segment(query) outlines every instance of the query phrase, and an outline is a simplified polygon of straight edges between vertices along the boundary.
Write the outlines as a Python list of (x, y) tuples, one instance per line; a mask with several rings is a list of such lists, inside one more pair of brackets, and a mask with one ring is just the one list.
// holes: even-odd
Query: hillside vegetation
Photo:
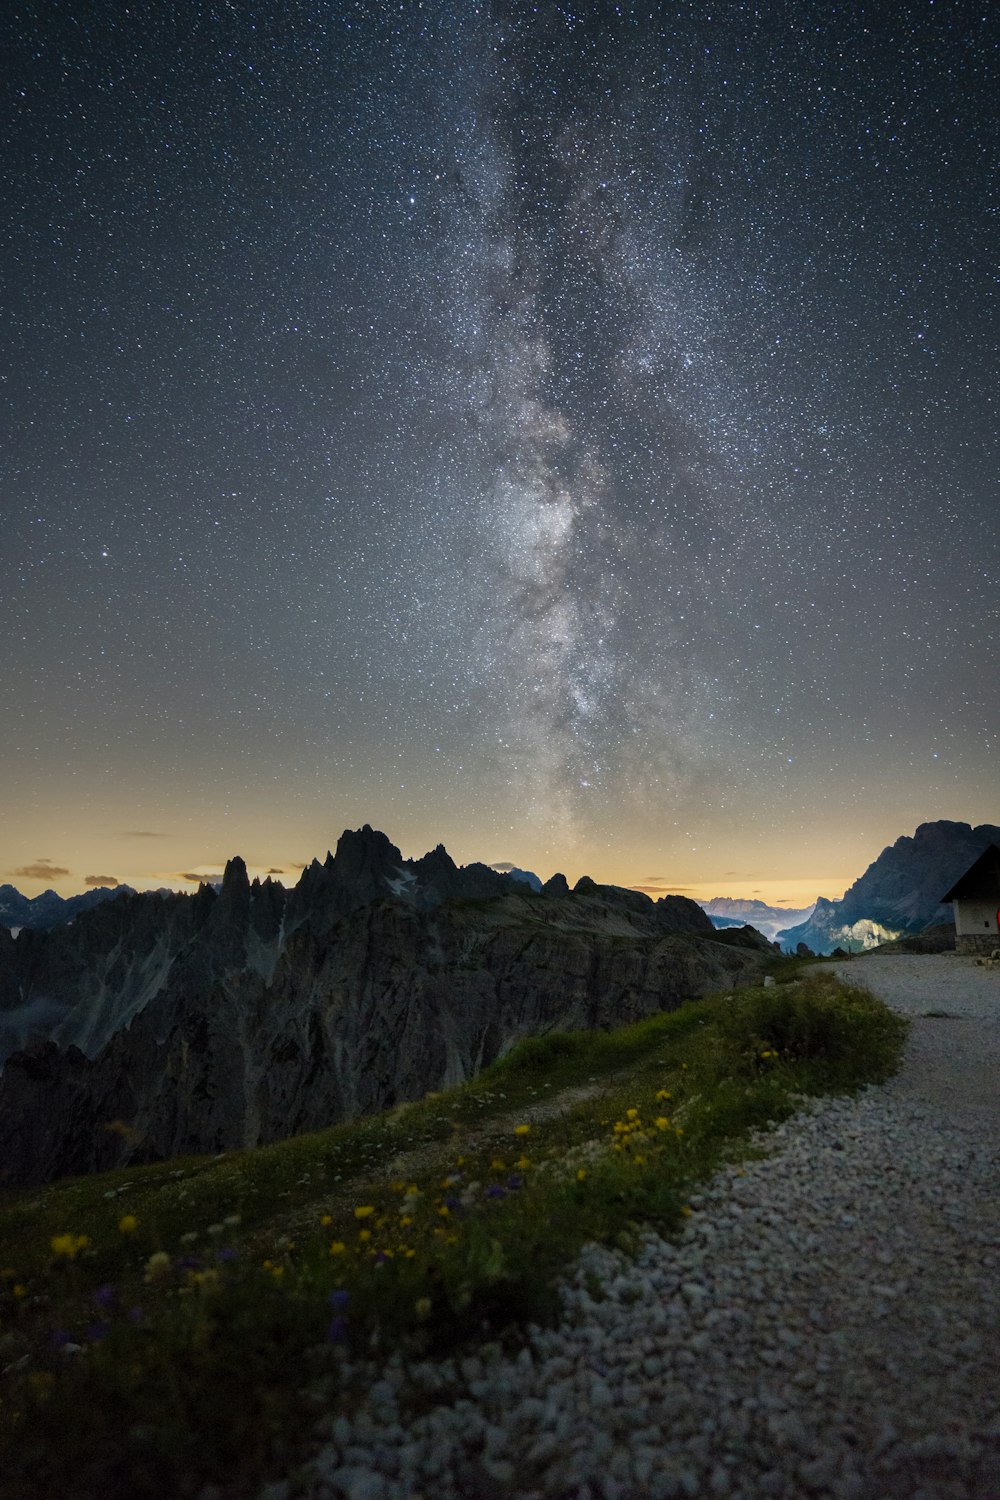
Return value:
[(632, 1247), (644, 1225), (675, 1233), (684, 1224), (690, 1190), (722, 1161), (752, 1151), (747, 1133), (787, 1118), (806, 1095), (882, 1081), (897, 1067), (906, 1023), (866, 993), (789, 965), (785, 983), (720, 995), (615, 1031), (552, 1033), (524, 1043), (459, 1089), (358, 1122), (243, 1153), (177, 1160), (8, 1193), (0, 1205), (0, 1363), (3, 1367), (0, 1490), (4, 1495), (195, 1497), (209, 1482), (235, 1497), (307, 1460), (318, 1420), (349, 1406), (379, 1360), (423, 1358), (464, 1345), (516, 1338), (520, 1326), (559, 1315), (558, 1281), (588, 1240)]

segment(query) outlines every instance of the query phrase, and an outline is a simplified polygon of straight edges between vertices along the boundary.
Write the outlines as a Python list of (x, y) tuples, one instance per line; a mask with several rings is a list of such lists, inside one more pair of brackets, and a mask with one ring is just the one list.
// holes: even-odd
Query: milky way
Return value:
[(644, 881), (654, 860), (699, 879), (808, 838), (825, 851), (811, 866), (843, 870), (925, 817), (996, 814), (998, 521), (995, 152), (990, 130), (998, 24), (971, 6), (429, 4), (186, 8), (143, 19), (121, 7), (13, 8), (5, 23), (4, 257), (10, 269), (3, 457), (3, 754), (12, 861), (126, 870), (135, 825), (176, 839), (178, 870), (242, 850), (279, 866), (366, 818), (418, 852), (441, 836), (462, 856), (596, 866)]

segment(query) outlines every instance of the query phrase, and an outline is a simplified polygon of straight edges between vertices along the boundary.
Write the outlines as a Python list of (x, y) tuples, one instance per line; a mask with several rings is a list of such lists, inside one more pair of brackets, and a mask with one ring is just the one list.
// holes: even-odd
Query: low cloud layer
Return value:
[(40, 858), (33, 863), (19, 867), (10, 872), (15, 877), (33, 880), (52, 880), (71, 874), (71, 871), (67, 868), (56, 865), (46, 858)]
[(111, 875), (86, 875), (84, 884), (89, 887), (115, 887), (122, 883), (118, 877)]

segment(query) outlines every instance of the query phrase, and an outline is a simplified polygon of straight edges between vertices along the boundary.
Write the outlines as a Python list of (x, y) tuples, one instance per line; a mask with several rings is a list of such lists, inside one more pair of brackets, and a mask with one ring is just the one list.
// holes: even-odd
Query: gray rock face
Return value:
[(952, 919), (951, 907), (941, 904), (940, 897), (991, 843), (1000, 842), (1000, 828), (942, 820), (918, 826), (913, 837), (902, 837), (881, 853), (838, 903), (821, 898), (808, 922), (777, 933), (783, 948), (790, 951), (803, 941), (816, 953), (829, 953), (837, 946), (865, 949)]
[(16, 1018), (48, 1004), (58, 1016), (28, 1049), (10, 1055), (0, 1079), (0, 1158), (9, 1181), (30, 1182), (144, 1159), (251, 1146), (355, 1117), (461, 1082), (524, 1036), (543, 1030), (618, 1025), (759, 976), (762, 952), (719, 942), (705, 913), (683, 897), (660, 900), (592, 883), (583, 892), (538, 894), (481, 865), (459, 870), (441, 847), (420, 861), (405, 861), (384, 836), (369, 829), (343, 836), (335, 856), (307, 868), (295, 890), (249, 880), (242, 860), (230, 860), (219, 894), (204, 886), (195, 897), (125, 897), (52, 934), (27, 933), (0, 948), (0, 997), (10, 1036)]

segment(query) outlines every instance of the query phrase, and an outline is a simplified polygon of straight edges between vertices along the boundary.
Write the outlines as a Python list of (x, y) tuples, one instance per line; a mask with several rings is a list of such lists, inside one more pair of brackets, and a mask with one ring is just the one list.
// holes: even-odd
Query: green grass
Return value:
[(820, 973), (768, 988), (727, 993), (613, 1032), (553, 1033), (524, 1042), (468, 1085), (381, 1116), (257, 1150), (120, 1171), (7, 1195), (0, 1203), (0, 1367), (5, 1367), (0, 1416), (0, 1494), (56, 1494), (71, 1500), (121, 1491), (135, 1498), (195, 1495), (209, 1481), (236, 1496), (302, 1458), (318, 1415), (349, 1407), (356, 1396), (343, 1374), (345, 1362), (397, 1352), (407, 1359), (516, 1335), (525, 1323), (558, 1315), (558, 1280), (588, 1240), (633, 1247), (643, 1225), (674, 1233), (683, 1223), (689, 1191), (724, 1159), (746, 1151), (748, 1130), (788, 1117), (802, 1094), (853, 1088), (888, 1077), (899, 1061), (906, 1024), (867, 995)]

